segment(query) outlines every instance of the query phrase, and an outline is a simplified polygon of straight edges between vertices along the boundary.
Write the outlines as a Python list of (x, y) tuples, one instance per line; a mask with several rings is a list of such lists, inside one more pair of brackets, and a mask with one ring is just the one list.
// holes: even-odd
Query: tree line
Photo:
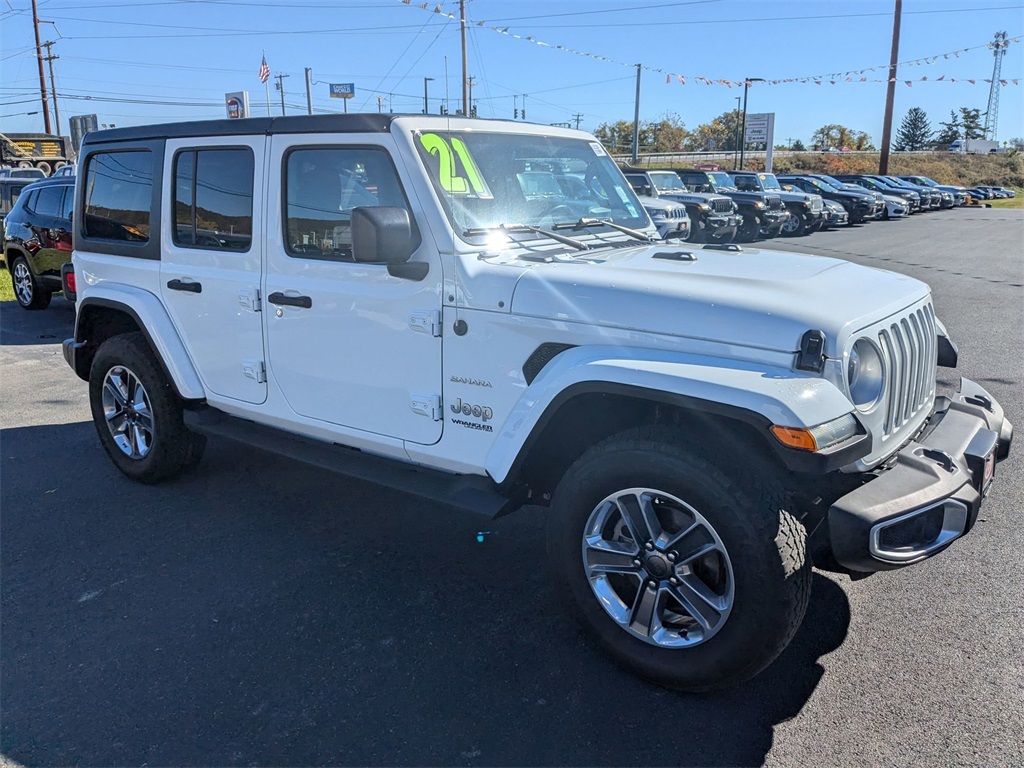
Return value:
[[(693, 152), (705, 151), (726, 153), (738, 151), (742, 126), (742, 111), (735, 108), (689, 130), (678, 114), (669, 113), (656, 120), (641, 121), (639, 125), (639, 151), (646, 153)], [(979, 109), (964, 107), (951, 111), (949, 122), (940, 122), (938, 131), (933, 129), (925, 111), (914, 106), (904, 116), (892, 146), (893, 151), (942, 150), (958, 139), (984, 139), (983, 114)], [(837, 124), (827, 124), (815, 130), (807, 147), (800, 138), (776, 145), (776, 149), (827, 151), (831, 149), (847, 149), (855, 151), (876, 151), (868, 133)], [(594, 132), (598, 139), (615, 153), (631, 152), (633, 137), (633, 122), (620, 120), (613, 123), (601, 123)], [(1020, 148), (1024, 141), (1015, 138), (1008, 144)]]

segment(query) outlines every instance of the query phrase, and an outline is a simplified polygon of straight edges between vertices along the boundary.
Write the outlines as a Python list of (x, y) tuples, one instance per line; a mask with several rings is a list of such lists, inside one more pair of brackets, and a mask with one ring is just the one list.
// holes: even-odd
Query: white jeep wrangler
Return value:
[(856, 575), (913, 564), (938, 553), (970, 529), (1013, 435), (1002, 409), (981, 387), (965, 379), (952, 399), (936, 395), (936, 365), (956, 365), (956, 351), (934, 313), (929, 288), (918, 280), (833, 259), (725, 246), (689, 247), (655, 241), (652, 223), (613, 160), (593, 137), (579, 131), (499, 121), (360, 114), (199, 122), (91, 132), (82, 146), (73, 222), (78, 298), (75, 337), (64, 342), (64, 357), (88, 387), (99, 440), (122, 473), (147, 484), (176, 476), (199, 462), (206, 434), (227, 437), (493, 517), (530, 503), (548, 507), (550, 554), (555, 581), (591, 637), (636, 672), (678, 689), (700, 691), (735, 684), (765, 668), (791, 640), (807, 607), (811, 565)]

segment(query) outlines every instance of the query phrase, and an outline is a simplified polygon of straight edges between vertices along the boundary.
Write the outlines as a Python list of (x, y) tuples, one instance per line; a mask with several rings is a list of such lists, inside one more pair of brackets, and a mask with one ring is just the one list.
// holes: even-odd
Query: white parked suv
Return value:
[(206, 434), (227, 437), (492, 517), (531, 503), (547, 507), (553, 580), (592, 639), (633, 670), (666, 685), (694, 692), (735, 684), (767, 667), (793, 637), (807, 606), (812, 565), (856, 576), (924, 561), (970, 530), (1013, 433), (998, 402), (968, 379), (950, 399), (936, 393), (936, 365), (956, 365), (956, 351), (935, 315), (928, 286), (914, 279), (829, 258), (658, 241), (649, 217), (603, 146), (583, 132), (519, 123), (438, 117), (362, 114), (181, 123), (89, 133), (82, 147), (74, 213), (77, 324), (63, 351), (77, 375), (87, 381), (99, 440), (121, 472), (146, 484), (174, 477), (199, 462)]

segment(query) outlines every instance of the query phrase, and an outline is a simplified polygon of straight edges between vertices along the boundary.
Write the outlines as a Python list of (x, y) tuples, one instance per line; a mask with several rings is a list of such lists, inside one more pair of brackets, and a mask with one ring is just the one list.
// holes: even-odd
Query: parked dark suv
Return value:
[[(4, 221), (4, 257), (10, 273), (17, 301), (25, 309), (34, 310), (47, 308), (54, 292), (63, 290), (62, 267), (71, 261), (72, 250), (71, 213), (74, 197), (75, 177), (60, 177), (37, 181), (23, 190)], [(69, 291), (66, 297), (73, 301)]]
[(788, 216), (786, 208), (780, 196), (776, 193), (744, 192), (736, 188), (734, 180), (726, 173), (687, 168), (675, 170), (688, 189), (698, 192), (714, 193), (728, 196), (737, 205), (743, 221), (736, 238), (736, 242), (751, 242), (761, 237), (770, 238), (778, 236)]

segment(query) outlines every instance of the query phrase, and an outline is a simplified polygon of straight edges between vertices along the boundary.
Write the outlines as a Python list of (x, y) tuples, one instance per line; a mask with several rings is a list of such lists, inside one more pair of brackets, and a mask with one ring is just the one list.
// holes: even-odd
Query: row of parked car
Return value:
[(858, 174), (831, 176), (820, 174), (779, 174), (750, 171), (714, 171), (691, 168), (677, 169), (639, 169), (626, 166), (622, 171), (648, 211), (663, 238), (709, 243), (749, 242), (780, 236), (801, 236), (821, 229), (863, 223), (871, 220), (900, 218), (924, 211), (952, 208), (987, 195), (1014, 196), (1013, 191), (1000, 188), (967, 189), (959, 186), (941, 185), (926, 176)]

